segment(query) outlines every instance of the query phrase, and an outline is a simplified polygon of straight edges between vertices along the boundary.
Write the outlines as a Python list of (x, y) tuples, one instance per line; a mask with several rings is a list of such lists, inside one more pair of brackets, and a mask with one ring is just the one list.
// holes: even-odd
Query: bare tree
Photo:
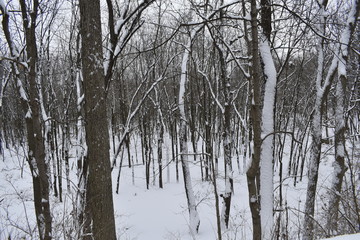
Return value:
[(346, 130), (345, 121), (345, 117), (346, 113), (345, 108), (345, 93), (347, 81), (347, 66), (349, 54), (351, 38), (356, 26), (356, 20), (359, 14), (360, 8), (359, 0), (355, 0), (350, 3), (352, 4), (345, 27), (342, 31), (339, 43), (338, 44), (338, 52), (336, 56), (334, 56), (337, 62), (337, 73), (336, 97), (335, 116), (335, 151), (334, 174), (329, 194), (329, 212), (327, 222), (327, 228), (330, 232), (330, 235), (337, 234), (338, 228), (339, 203), (341, 199), (342, 185), (344, 176), (347, 169), (345, 162), (345, 154), (346, 150), (345, 145), (345, 134)]
[(260, 57), (258, 51), (259, 38), (258, 35), (257, 12), (257, 7), (256, 0), (251, 0), (251, 9), (250, 13), (251, 17), (251, 44), (249, 47), (249, 51), (252, 57), (251, 60), (250, 76), (251, 74), (250, 84), (252, 92), (251, 98), (252, 102), (250, 110), (250, 116), (249, 116), (252, 127), (251, 132), (253, 145), (252, 154), (249, 167), (246, 173), (247, 177), (247, 182), (249, 194), (249, 203), (252, 217), (253, 229), (253, 240), (261, 240), (261, 229), (260, 206), (259, 192), (260, 186), (259, 169), (261, 150), (261, 94), (261, 74)]
[(20, 0), (20, 4), (23, 28), (25, 36), (26, 63), (22, 64), (25, 70), (26, 74), (25, 82), (27, 87), (27, 92), (23, 86), (18, 67), (19, 57), (19, 52), (9, 28), (9, 12), (4, 8), (6, 4), (0, 4), (1, 10), (3, 14), (3, 29), (10, 51), (11, 56), (13, 60), (12, 65), (12, 70), (15, 75), (19, 94), (22, 100), (22, 105), (26, 121), (28, 149), (28, 154), (27, 159), (31, 170), (33, 182), (34, 200), (37, 223), (39, 231), (39, 238), (47, 240), (52, 238), (52, 219), (50, 211), (49, 192), (50, 192), (49, 181), (48, 164), (45, 157), (45, 146), (43, 132), (43, 121), (41, 113), (40, 98), (38, 90), (38, 71), (37, 66), (38, 56), (36, 36), (36, 29), (39, 5), (39, 1), (34, 0), (31, 5), (24, 0)]
[(195, 197), (192, 186), (189, 163), (188, 160), (187, 133), (187, 118), (185, 112), (185, 94), (187, 81), (187, 66), (190, 53), (190, 49), (192, 44), (193, 39), (199, 30), (199, 26), (190, 32), (190, 36), (184, 50), (181, 67), (181, 75), (179, 93), (179, 103), (180, 121), (179, 134), (180, 156), (184, 180), (185, 189), (189, 211), (189, 224), (190, 230), (192, 234), (197, 233), (200, 225), (200, 221), (196, 206)]
[[(319, 11), (319, 21), (316, 27), (316, 32), (318, 36), (318, 43), (317, 47), (318, 55), (318, 61), (316, 79), (316, 98), (314, 108), (312, 115), (311, 128), (311, 136), (312, 140), (309, 173), (309, 177), (305, 207), (304, 228), (303, 239), (310, 240), (314, 238), (314, 222), (315, 204), (319, 167), (321, 156), (322, 134), (322, 127), (321, 127), (326, 99), (338, 69), (340, 81), (338, 85), (338, 89), (339, 105), (337, 109), (337, 120), (339, 125), (336, 129), (336, 164), (339, 165), (335, 169), (338, 178), (334, 183), (335, 191), (340, 191), (339, 186), (341, 189), (341, 179), (344, 173), (345, 168), (343, 164), (344, 154), (344, 144), (343, 137), (344, 125), (341, 119), (343, 114), (341, 105), (342, 105), (342, 89), (341, 82), (345, 80), (343, 75), (344, 71), (344, 63), (343, 54), (350, 41), (351, 31), (355, 24), (355, 20), (354, 20), (358, 13), (358, 4), (353, 4), (353, 9), (349, 17), (349, 21), (345, 31), (346, 37), (347, 39), (339, 44), (339, 48), (336, 53), (332, 58), (331, 64), (326, 73), (325, 70), (325, 45), (326, 37), (327, 17), (326, 9), (328, 4), (328, 0), (325, 0), (318, 3)], [(333, 205), (335, 208), (337, 199), (335, 197)], [(339, 55), (342, 61), (339, 66)]]

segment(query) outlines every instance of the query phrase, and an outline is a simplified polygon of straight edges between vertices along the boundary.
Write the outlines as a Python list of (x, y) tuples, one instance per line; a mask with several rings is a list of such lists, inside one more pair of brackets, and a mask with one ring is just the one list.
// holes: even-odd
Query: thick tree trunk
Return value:
[(106, 100), (105, 91), (105, 81), (103, 67), (102, 38), (101, 25), (100, 4), (100, 0), (80, 0), (82, 46), (81, 50), (82, 54), (82, 70), (84, 82), (85, 106), (85, 120), (86, 142), (88, 149), (87, 155), (88, 171), (88, 176), (86, 190), (86, 221), (92, 220), (91, 229), (87, 226), (84, 233), (84, 239), (108, 239), (106, 240), (116, 239), (112, 189), (112, 185), (109, 150), (110, 150)]

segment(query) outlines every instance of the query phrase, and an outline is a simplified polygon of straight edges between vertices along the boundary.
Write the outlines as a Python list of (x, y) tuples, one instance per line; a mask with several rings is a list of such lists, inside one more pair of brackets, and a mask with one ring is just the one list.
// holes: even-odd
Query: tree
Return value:
[(80, 0), (80, 11), (82, 44), (81, 51), (82, 71), (84, 84), (85, 106), (85, 125), (87, 152), (86, 160), (88, 167), (88, 174), (86, 188), (85, 225), (83, 239), (116, 239), (114, 214), (109, 150), (110, 150), (105, 89), (105, 81), (104, 70), (102, 62), (103, 57), (101, 27), (100, 0)]
[(192, 186), (190, 171), (188, 160), (187, 134), (187, 118), (185, 112), (185, 95), (187, 79), (187, 66), (190, 53), (190, 49), (192, 44), (192, 41), (196, 34), (201, 28), (197, 27), (190, 32), (190, 36), (184, 50), (181, 67), (181, 75), (179, 93), (179, 103), (180, 121), (179, 134), (180, 156), (184, 180), (184, 183), (187, 200), (189, 211), (189, 224), (190, 230), (192, 234), (197, 233), (200, 225), (200, 221), (196, 206), (195, 197)]
[[(0, 151), (6, 147), (2, 159), (7, 165), (17, 151), (19, 168), (27, 164), (20, 160), (27, 158), (31, 170), (22, 172), (32, 174), (35, 206), (36, 210), (26, 227), (14, 226), (10, 209), (5, 225), (9, 230), (1, 231), (0, 238), (20, 238), (11, 232), (15, 227), (26, 235), (38, 238), (112, 239), (116, 236), (109, 155), (110, 145), (114, 147), (111, 169), (118, 171), (116, 193), (121, 193), (122, 179), (132, 171), (133, 181), (143, 179), (149, 192), (157, 179), (164, 194), (168, 188), (163, 179), (163, 170), (175, 171), (178, 180), (178, 161), (182, 167), (184, 195), (188, 225), (193, 238), (199, 229), (201, 210), (210, 207), (217, 239), (237, 239), (241, 230), (244, 238), (251, 230), (253, 239), (288, 239), (295, 235), (308, 239), (355, 232), (359, 217), (357, 149), (359, 138), (359, 43), (350, 39), (360, 36), (355, 29), (359, 11), (358, 0), (335, 2), (326, 0), (298, 1), (270, 0), (190, 0), (178, 1), (132, 0), (80, 1), (0, 0), (0, 8), (3, 30), (0, 34), (0, 117), (1, 133)], [(306, 203), (290, 199), (287, 193), (303, 186), (303, 179), (308, 186)], [(65, 204), (70, 198), (75, 204), (68, 218), (57, 218), (59, 204)], [(12, 203), (0, 195), (0, 215)], [(163, 150), (172, 137), (172, 158)], [(245, 216), (236, 210), (244, 203), (250, 207)], [(249, 196), (243, 194), (242, 179), (247, 180)], [(326, 173), (321, 170), (333, 160), (334, 169)], [(122, 161), (127, 156), (131, 169), (122, 168)], [(251, 214), (250, 227), (239, 222), (239, 218), (246, 220)], [(324, 174), (331, 180), (318, 185)], [(79, 184), (69, 181), (77, 173)], [(294, 218), (305, 222), (294, 227)], [(112, 145), (107, 133), (112, 130)], [(50, 214), (50, 204), (56, 211)]]
[(344, 176), (347, 169), (345, 162), (345, 154), (346, 150), (345, 145), (346, 144), (345, 137), (346, 128), (345, 121), (346, 123), (345, 117), (346, 113), (345, 108), (345, 93), (347, 81), (347, 65), (348, 61), (350, 44), (353, 32), (356, 26), (356, 20), (359, 14), (360, 8), (359, 0), (353, 0), (351, 3), (351, 8), (344, 28), (340, 36), (340, 39), (338, 45), (338, 52), (336, 56), (334, 56), (337, 62), (337, 68), (333, 70), (337, 72), (336, 98), (335, 115), (335, 162), (333, 163), (334, 169), (332, 184), (329, 194), (329, 212), (327, 222), (327, 229), (329, 229), (331, 235), (336, 234), (338, 230), (338, 225), (339, 203), (341, 199), (342, 185)]
[(263, 70), (263, 74), (266, 81), (265, 85), (261, 119), (261, 132), (262, 140), (261, 145), (260, 168), (260, 207), (262, 238), (265, 239), (271, 239), (273, 232), (273, 208), (274, 203), (273, 184), (274, 173), (273, 166), (274, 158), (273, 154), (274, 140), (274, 121), (275, 99), (277, 77), (277, 73), (271, 53), (270, 45), (271, 27), (272, 22), (271, 21), (272, 12), (270, 2), (269, 0), (261, 0), (261, 30), (259, 42), (259, 49)]
[[(327, 0), (319, 1), (319, 21), (317, 25), (318, 43), (317, 47), (318, 55), (318, 61), (316, 79), (316, 98), (314, 108), (312, 115), (311, 128), (311, 136), (312, 140), (309, 173), (309, 177), (305, 207), (303, 240), (311, 240), (314, 236), (314, 219), (315, 205), (319, 166), (321, 157), (322, 135), (322, 125), (323, 115), (326, 99), (338, 69), (339, 75), (339, 80), (337, 94), (339, 103), (336, 113), (336, 120), (339, 125), (335, 128), (336, 165), (335, 170), (336, 178), (333, 187), (335, 192), (341, 191), (341, 180), (345, 170), (344, 162), (344, 142), (343, 138), (344, 124), (342, 119), (343, 111), (343, 89), (344, 75), (346, 59), (343, 54), (347, 52), (346, 47), (349, 45), (351, 33), (355, 24), (355, 20), (358, 13), (358, 3), (354, 3), (344, 35), (338, 49), (332, 59), (331, 64), (325, 76), (325, 50), (327, 19), (326, 9), (328, 4)], [(333, 200), (332, 206), (336, 208), (338, 199), (336, 196)], [(340, 59), (342, 61), (339, 66)]]
[(258, 35), (257, 12), (257, 7), (256, 0), (251, 0), (251, 9), (250, 13), (251, 17), (251, 44), (249, 47), (249, 52), (252, 56), (251, 60), (250, 77), (251, 75), (250, 86), (252, 92), (251, 97), (250, 120), (252, 129), (250, 129), (252, 138), (253, 146), (250, 165), (246, 173), (247, 177), (247, 182), (249, 194), (249, 203), (251, 211), (253, 226), (253, 239), (257, 240), (261, 239), (261, 225), (260, 206), (259, 191), (260, 185), (259, 172), (259, 168), (261, 152), (261, 88), (260, 59), (258, 51), (259, 38)]
[[(253, 154), (250, 167), (247, 172), (250, 203), (253, 219), (253, 239), (271, 239), (273, 232), (273, 203), (274, 199), (273, 192), (273, 178), (274, 172), (273, 168), (274, 122), (275, 98), (277, 74), (270, 47), (271, 25), (271, 19), (272, 11), (270, 1), (261, 0), (261, 19), (260, 28), (258, 28), (257, 21), (257, 6), (256, 1), (251, 1), (251, 31), (252, 41), (251, 45), (252, 63), (252, 74), (251, 83), (253, 95), (253, 104), (250, 111), (253, 134)], [(264, 95), (261, 101), (262, 78), (265, 78)], [(260, 65), (262, 66), (262, 70), (259, 75)]]
[(17, 83), (18, 91), (22, 101), (22, 106), (24, 113), (27, 131), (28, 153), (27, 160), (29, 164), (31, 171), (33, 183), (34, 201), (36, 216), (40, 239), (48, 240), (52, 238), (52, 219), (50, 211), (49, 192), (50, 192), (49, 183), (48, 162), (46, 162), (46, 157), (43, 131), (44, 121), (48, 119), (42, 119), (39, 93), (38, 89), (39, 85), (39, 78), (37, 66), (38, 56), (36, 33), (37, 19), (38, 15), (39, 1), (34, 0), (31, 5), (24, 0), (19, 0), (20, 5), (25, 42), (26, 62), (21, 64), (25, 69), (25, 82), (27, 87), (25, 92), (18, 68), (19, 58), (19, 52), (9, 28), (9, 14), (5, 8), (5, 4), (1, 2), (0, 7), (3, 14), (3, 30), (9, 47), (12, 60), (12, 70), (15, 76), (15, 80)]

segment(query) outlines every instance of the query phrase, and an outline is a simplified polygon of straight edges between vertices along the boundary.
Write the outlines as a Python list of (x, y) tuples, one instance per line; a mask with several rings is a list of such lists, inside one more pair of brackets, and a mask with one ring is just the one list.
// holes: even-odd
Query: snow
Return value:
[[(360, 233), (356, 234), (346, 235), (344, 235), (331, 238), (326, 238), (329, 240), (359, 240), (360, 238)], [(327, 239), (322, 239), (325, 240)]]
[(5, 15), (7, 13), (6, 6), (6, 5), (4, 1), (5, 0), (0, 0), (0, 4), (1, 10), (2, 8), (4, 12), (5, 10)]
[(114, 29), (115, 35), (118, 35), (119, 34), (122, 27), (125, 21), (123, 20), (125, 19), (119, 18), (116, 22)]
[(84, 99), (84, 94), (81, 95), (79, 94), (80, 97), (77, 99), (77, 104), (78, 106), (81, 105)]
[(261, 208), (260, 210), (261, 218), (262, 236), (266, 239), (272, 235), (273, 217), (273, 200), (274, 196), (273, 191), (273, 140), (273, 136), (268, 134), (274, 133), (274, 115), (275, 95), (275, 91), (277, 78), (277, 74), (274, 62), (271, 53), (269, 44), (264, 34), (261, 34), (261, 38), (259, 42), (260, 55), (264, 66), (264, 73), (266, 77), (266, 81), (264, 99), (264, 104), (262, 114), (262, 118), (261, 135), (267, 137), (262, 141), (260, 164), (260, 192)]
[(185, 104), (185, 93), (187, 78), (187, 67), (189, 55), (190, 54), (189, 49), (191, 45), (191, 40), (190, 38), (187, 45), (182, 59), (181, 70), (180, 88), (179, 91), (179, 105), (180, 115), (185, 115), (184, 102)]
[[(158, 186), (152, 186), (150, 190), (146, 190), (145, 181), (142, 177), (144, 168), (135, 168), (135, 185), (132, 184), (132, 174), (131, 169), (124, 168), (122, 172), (121, 183), (119, 195), (114, 195), (115, 208), (117, 217), (116, 220), (117, 226), (121, 226), (118, 231), (121, 235), (121, 239), (135, 239), (139, 240), (160, 239), (171, 239), (192, 240), (193, 238), (189, 230), (189, 224), (188, 210), (185, 191), (182, 178), (180, 178), (180, 182), (176, 184), (175, 174), (170, 175), (170, 183), (164, 183), (164, 189), (159, 189)], [(196, 194), (195, 199), (200, 216), (201, 224), (198, 234), (195, 234), (195, 239), (202, 240), (216, 239), (216, 220), (214, 206), (215, 203), (212, 182), (202, 182), (200, 179), (198, 166), (192, 163), (190, 165), (193, 182), (193, 188)], [(237, 177), (235, 184), (236, 190), (240, 193), (234, 195), (234, 204), (231, 211), (235, 214), (232, 219), (241, 218), (238, 214), (246, 212), (249, 213), (244, 200), (247, 196), (246, 191), (246, 183), (243, 175), (241, 180)], [(175, 164), (170, 164), (171, 172), (175, 172)], [(218, 186), (223, 185), (222, 181)]]
[(22, 100), (27, 101), (28, 101), (28, 98), (26, 93), (23, 87), (23, 85), (20, 79), (18, 79), (17, 82), (17, 86), (19, 90), (20, 96), (22, 99)]
[(26, 119), (31, 119), (32, 117), (31, 111), (29, 108), (25, 116)]
[[(215, 210), (215, 198), (212, 182), (202, 182), (198, 162), (188, 161), (192, 178), (193, 189), (201, 223), (199, 231), (193, 238), (189, 231), (189, 215), (183, 179), (176, 183), (175, 168), (175, 162), (171, 162), (164, 171), (170, 170), (169, 182), (164, 182), (164, 189), (152, 184), (147, 191), (144, 177), (145, 167), (139, 163), (134, 169), (123, 167), (121, 173), (119, 194), (113, 194), (118, 239), (150, 240), (155, 239), (173, 240), (177, 239), (186, 240), (203, 240), (216, 239), (217, 233)], [(4, 154), (0, 166), (0, 230), (0, 239), (7, 239), (9, 234), (15, 239), (37, 239), (36, 222), (34, 210), (31, 174), (25, 156), (27, 150), (4, 149)], [(252, 225), (247, 186), (246, 174), (234, 171), (234, 191), (230, 216), (229, 230), (222, 229), (223, 239), (251, 239), (251, 229)], [(64, 227), (73, 226), (72, 208), (76, 201), (74, 191), (77, 187), (76, 166), (70, 171), (71, 185), (71, 192), (66, 192), (66, 184), (63, 184), (63, 202), (59, 202), (57, 198), (51, 195), (50, 202), (53, 217), (54, 239), (63, 239)], [(296, 236), (299, 230), (298, 226), (302, 218), (301, 213), (306, 195), (306, 181), (298, 182), (296, 187), (293, 186), (293, 179), (290, 177), (283, 180), (283, 198), (288, 204), (281, 206), (289, 212), (289, 236)], [(327, 191), (328, 180), (332, 173), (332, 164), (330, 160), (325, 159), (320, 166), (319, 187), (319, 197)], [(222, 153), (220, 153), (219, 163), (218, 190), (219, 194), (225, 190)], [(169, 136), (165, 133), (164, 152), (171, 151)], [(112, 171), (113, 185), (115, 189), (118, 170), (118, 166)], [(354, 235), (334, 239), (339, 240), (358, 239), (359, 235)], [(76, 164), (75, 158), (70, 158), (70, 164)], [(131, 154), (135, 156), (136, 149), (134, 145)], [(141, 159), (134, 158), (134, 162), (142, 163)], [(284, 169), (288, 168), (286, 159), (284, 159)], [(275, 187), (279, 184), (278, 180), (275, 176)], [(75, 149), (69, 156), (76, 156)], [(256, 195), (251, 199), (256, 201)], [(182, 177), (181, 167), (179, 173)], [(16, 227), (21, 227), (25, 232)]]
[(351, 35), (351, 31), (350, 26), (355, 24), (356, 19), (355, 18), (357, 9), (356, 8), (356, 1), (354, 0), (352, 0), (352, 7), (348, 15), (348, 17), (345, 29), (344, 30), (341, 34), (341, 40), (340, 38), (341, 48), (341, 52), (343, 56), (347, 56), (348, 54), (348, 45), (350, 41)]

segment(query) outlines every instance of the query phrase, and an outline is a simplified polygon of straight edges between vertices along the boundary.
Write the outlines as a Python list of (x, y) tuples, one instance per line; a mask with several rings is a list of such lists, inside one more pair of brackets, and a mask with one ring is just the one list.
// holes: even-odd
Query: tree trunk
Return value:
[(85, 106), (85, 120), (86, 142), (88, 149), (87, 155), (88, 171), (88, 179), (86, 189), (86, 217), (85, 221), (92, 220), (91, 229), (88, 227), (84, 229), (84, 239), (116, 239), (114, 212), (112, 190), (111, 172), (109, 151), (110, 149), (105, 90), (105, 82), (104, 71), (102, 61), (103, 57), (102, 48), (102, 40), (100, 6), (100, 0), (80, 0), (81, 27), (82, 45), (82, 70), (84, 82)]
[(250, 80), (250, 84), (252, 91), (252, 104), (250, 110), (250, 122), (252, 126), (250, 130), (250, 139), (253, 143), (253, 147), (250, 165), (246, 173), (249, 195), (249, 203), (252, 216), (253, 232), (253, 240), (261, 240), (261, 227), (260, 210), (259, 187), (259, 168), (261, 148), (261, 102), (260, 93), (261, 89), (260, 84), (261, 80), (260, 77), (260, 61), (258, 51), (258, 32), (256, 0), (251, 0), (251, 36), (252, 38), (250, 50), (252, 57), (252, 68), (250, 69), (252, 78)]
[(359, 0), (355, 0), (353, 3), (352, 8), (349, 14), (347, 22), (340, 39), (340, 44), (338, 58), (338, 67), (337, 65), (338, 79), (336, 90), (335, 123), (335, 161), (333, 164), (334, 170), (332, 182), (332, 185), (329, 192), (329, 210), (327, 222), (327, 227), (330, 231), (330, 235), (336, 235), (338, 231), (338, 220), (339, 205), (341, 198), (341, 194), (343, 178), (347, 169), (345, 162), (345, 134), (346, 130), (345, 121), (345, 93), (347, 78), (347, 73), (346, 69), (347, 65), (349, 46), (352, 34), (355, 28), (356, 22), (353, 20), (358, 18), (360, 7)]
[[(323, 81), (324, 76), (324, 46), (325, 38), (320, 37), (318, 45), (318, 61), (316, 81), (316, 98), (314, 108), (312, 115), (311, 128), (311, 150), (310, 163), (308, 175), (308, 180), (307, 193), (305, 205), (305, 211), (303, 235), (303, 240), (312, 240), (314, 235), (314, 215), (318, 174), (321, 155), (322, 121), (322, 115), (324, 104), (324, 102), (329, 91), (330, 83), (330, 77)], [(320, 7), (319, 18), (320, 16), (320, 22), (318, 26), (321, 36), (324, 36), (326, 24), (325, 10), (327, 2), (325, 0)], [(334, 59), (328, 71), (333, 71)]]
[(330, 232), (330, 236), (333, 235), (337, 235), (338, 229), (338, 220), (339, 205), (341, 197), (342, 184), (344, 175), (347, 169), (345, 165), (345, 129), (344, 108), (345, 104), (344, 97), (344, 90), (346, 78), (345, 75), (340, 75), (338, 79), (336, 90), (336, 94), (337, 102), (336, 100), (335, 127), (335, 160), (333, 164), (334, 170), (332, 182), (329, 192), (329, 209), (327, 221), (327, 228)]
[(36, 24), (39, 3), (37, 0), (33, 1), (33, 9), (29, 16), (27, 12), (28, 7), (25, 1), (21, 0), (20, 3), (23, 21), (23, 27), (25, 32), (26, 46), (26, 52), (28, 60), (29, 69), (27, 74), (29, 103), (29, 110), (26, 106), (23, 110), (27, 111), (26, 116), (26, 120), (28, 143), (28, 159), (31, 170), (33, 181), (34, 200), (36, 216), (40, 239), (48, 240), (52, 238), (52, 219), (50, 211), (49, 194), (49, 180), (48, 169), (45, 157), (45, 146), (43, 132), (42, 133), (43, 125), (40, 112), (39, 95), (37, 83), (37, 71), (36, 67), (37, 61)]
[(261, 134), (263, 136), (261, 145), (260, 164), (260, 195), (261, 197), (260, 202), (261, 210), (260, 208), (262, 237), (264, 239), (272, 239), (274, 222), (273, 217), (274, 194), (273, 177), (274, 173), (273, 166), (274, 158), (273, 154), (274, 140), (274, 121), (275, 99), (277, 76), (275, 65), (271, 54), (270, 45), (271, 21), (271, 15), (272, 13), (269, 0), (261, 0), (261, 25), (262, 33), (260, 33), (259, 46), (259, 50), (263, 68), (264, 75), (266, 82), (264, 92), (264, 97), (262, 109)]
[(191, 233), (193, 234), (197, 233), (200, 225), (200, 221), (196, 206), (195, 198), (192, 186), (189, 164), (188, 160), (187, 133), (187, 118), (185, 112), (185, 93), (187, 78), (187, 66), (188, 60), (190, 53), (191, 41), (197, 31), (193, 30), (187, 44), (183, 54), (181, 70), (181, 76), (179, 94), (180, 125), (179, 132), (180, 158), (182, 166), (184, 181), (184, 185), (187, 199), (189, 214), (189, 225)]
[[(222, 135), (224, 154), (225, 183), (225, 190), (223, 195), (221, 195), (223, 199), (222, 206), (221, 220), (223, 225), (228, 229), (229, 223), (230, 213), (232, 193), (233, 189), (233, 181), (232, 158), (232, 141), (231, 124), (232, 98), (230, 89), (231, 85), (230, 79), (227, 75), (227, 68), (226, 61), (225, 48), (222, 42), (217, 42), (215, 38), (215, 45), (219, 55), (220, 65), (220, 75), (221, 83), (223, 91), (224, 99), (224, 105), (222, 114), (223, 118), (223, 130)], [(215, 37), (221, 37), (217, 35), (222, 31), (221, 25), (219, 26), (218, 33), (215, 34)], [(221, 9), (220, 14), (220, 18), (222, 22), (224, 13)], [(220, 3), (222, 5), (225, 3), (221, 0)]]
[[(163, 169), (163, 165), (162, 161), (163, 157), (162, 150), (163, 152), (163, 142), (164, 128), (161, 120), (159, 119), (157, 124), (158, 126), (158, 156), (159, 180), (159, 187), (162, 188), (163, 188)], [(157, 116), (160, 118), (161, 118), (161, 116)], [(161, 111), (160, 108), (159, 111)]]

